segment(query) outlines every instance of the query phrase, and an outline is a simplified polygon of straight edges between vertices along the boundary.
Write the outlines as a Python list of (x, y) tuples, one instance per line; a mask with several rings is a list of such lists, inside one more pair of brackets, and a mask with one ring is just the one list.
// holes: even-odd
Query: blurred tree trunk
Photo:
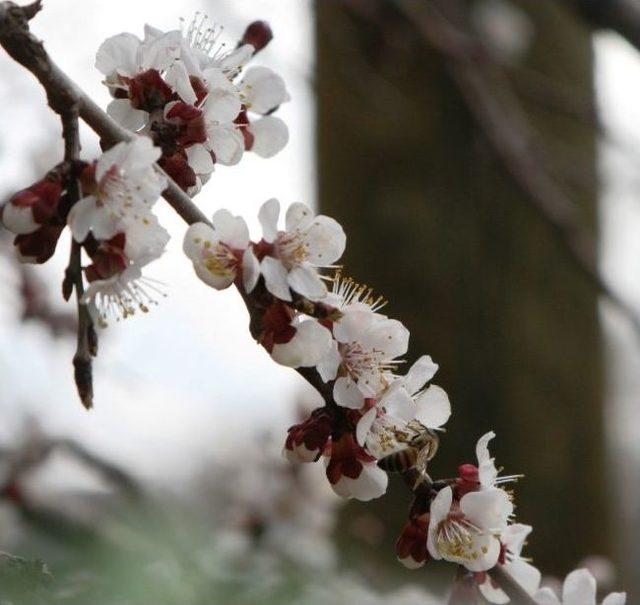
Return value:
[[(608, 553), (603, 464), (602, 351), (595, 292), (577, 273), (545, 223), (521, 199), (525, 194), (513, 181), (473, 121), (439, 54), (429, 47), (390, 2), (362, 2), (369, 14), (354, 13), (346, 0), (317, 1), (317, 48), (319, 194), (321, 210), (341, 220), (349, 237), (345, 271), (390, 299), (387, 313), (402, 320), (413, 333), (409, 361), (426, 351), (442, 366), (435, 381), (448, 390), (455, 410), (432, 468), (434, 477), (454, 476), (457, 463), (475, 461), (474, 441), (490, 428), (499, 435), (492, 448), (505, 471), (527, 474), (517, 486), (517, 519), (535, 526), (528, 551), (542, 569), (560, 574), (588, 554)], [(541, 80), (570, 93), (579, 106), (593, 103), (592, 49), (588, 32), (553, 3), (528, 2), (525, 6), (536, 32), (523, 64), (515, 69), (531, 93)], [(579, 207), (585, 224), (596, 225), (595, 135), (592, 125), (544, 102), (543, 91), (521, 99), (529, 119), (549, 153), (550, 166)], [(384, 546), (392, 545), (405, 517), (410, 495), (399, 486), (372, 509), (385, 518)], [(353, 519), (365, 511), (356, 504), (345, 513)]]

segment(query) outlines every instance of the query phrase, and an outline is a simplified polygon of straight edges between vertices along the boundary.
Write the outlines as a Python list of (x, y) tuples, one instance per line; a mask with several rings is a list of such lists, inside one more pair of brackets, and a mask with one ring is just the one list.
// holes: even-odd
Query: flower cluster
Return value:
[(149, 304), (155, 302), (153, 294), (156, 290), (152, 282), (142, 277), (141, 269), (162, 254), (170, 236), (159, 223), (151, 208), (166, 186), (166, 180), (153, 167), (161, 152), (147, 137), (138, 137), (130, 143), (120, 143), (106, 152), (95, 162), (86, 166), (80, 176), (83, 197), (71, 208), (67, 220), (74, 239), (83, 245), (92, 262), (84, 270), (89, 285), (83, 297), (95, 322), (104, 327), (110, 318), (125, 318), (134, 313), (136, 308), (146, 311)]
[(135, 137), (131, 142), (118, 144), (107, 151), (96, 161), (88, 163), (82, 161), (64, 162), (53, 169), (43, 178), (26, 189), (15, 194), (0, 210), (0, 216), (5, 227), (16, 235), (14, 242), (19, 260), (26, 263), (44, 263), (52, 256), (62, 231), (68, 225), (75, 241), (81, 244), (92, 263), (83, 269), (89, 285), (82, 299), (96, 324), (105, 327), (109, 318), (126, 318), (138, 309), (146, 311), (160, 292), (152, 280), (142, 277), (141, 269), (162, 254), (170, 235), (159, 223), (151, 208), (166, 187), (166, 178), (154, 167), (162, 151), (147, 137)]
[(123, 126), (135, 132), (149, 136), (163, 150), (159, 163), (178, 184), (191, 195), (198, 192), (214, 169), (214, 164), (233, 165), (240, 160), (245, 150), (266, 158), (277, 154), (288, 142), (288, 131), (285, 122), (271, 114), (289, 98), (283, 79), (267, 67), (255, 66), (243, 71), (245, 64), (272, 39), (271, 31), (265, 22), (255, 22), (248, 27), (236, 48), (229, 50), (220, 41), (223, 28), (210, 25), (206, 17), (197, 15), (191, 24), (179, 30), (164, 32), (147, 25), (142, 40), (130, 33), (122, 33), (107, 39), (97, 51), (96, 66), (105, 76), (104, 82), (113, 97), (107, 109), (108, 113)]
[(287, 210), (283, 227), (279, 226), (280, 204), (270, 199), (260, 208), (259, 217), (262, 228), (262, 239), (251, 243), (246, 222), (222, 209), (215, 214), (210, 225), (200, 223), (191, 226), (185, 235), (184, 251), (191, 260), (197, 275), (208, 285), (221, 290), (235, 282), (243, 292), (259, 302), (260, 320), (255, 336), (276, 362), (291, 367), (315, 368), (319, 377), (331, 387), (333, 405), (316, 410), (305, 422), (290, 429), (284, 452), (291, 458), (309, 462), (326, 456), (328, 480), (339, 495), (367, 500), (384, 494), (388, 474), (376, 464), (419, 436), (423, 430), (441, 428), (450, 414), (449, 400), (443, 390), (433, 385), (425, 388), (439, 367), (426, 356), (418, 360), (405, 376), (398, 376), (399, 358), (407, 352), (409, 332), (401, 323), (380, 313), (382, 301), (373, 297), (368, 289), (341, 277), (339, 270), (331, 277), (321, 272), (334, 269), (345, 248), (346, 238), (341, 226), (328, 216), (316, 216), (305, 204), (292, 204)]
[(289, 429), (283, 452), (290, 461), (311, 462), (324, 458), (328, 482), (339, 496), (367, 501), (385, 493), (390, 472), (404, 473), (416, 496), (396, 546), (397, 557), (407, 568), (419, 568), (431, 559), (443, 559), (461, 566), (470, 574), (473, 591), (480, 591), (489, 602), (501, 604), (510, 600), (487, 572), (500, 564), (527, 593), (549, 599), (547, 589), (540, 589), (541, 573), (522, 556), (523, 547), (532, 527), (515, 522), (512, 494), (503, 487), (519, 476), (501, 476), (487, 446), (495, 435), (491, 431), (480, 438), (476, 448), (477, 464), (461, 464), (457, 477), (433, 482), (425, 470), (438, 447), (437, 431), (443, 427), (452, 412), (446, 391), (431, 382), (439, 367), (427, 354), (421, 357), (402, 375), (398, 370), (408, 349), (409, 331), (402, 323), (380, 312), (387, 303), (368, 288), (342, 276), (341, 268), (335, 265), (345, 249), (346, 239), (340, 224), (328, 217), (316, 214), (299, 202), (288, 207), (283, 226), (279, 224), (280, 204), (271, 199), (262, 206), (258, 215), (262, 228), (262, 239), (252, 242), (246, 222), (223, 209), (215, 213), (210, 224), (198, 223), (188, 228), (183, 247), (201, 281), (219, 290), (236, 283), (252, 315), (252, 333), (276, 362), (315, 375), (315, 384), (325, 396), (325, 405)]

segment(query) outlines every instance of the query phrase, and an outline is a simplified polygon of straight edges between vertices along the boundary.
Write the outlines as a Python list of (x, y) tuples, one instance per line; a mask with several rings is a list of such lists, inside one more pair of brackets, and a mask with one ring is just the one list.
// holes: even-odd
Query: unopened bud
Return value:
[(1, 211), (2, 222), (7, 229), (18, 235), (23, 235), (33, 233), (49, 221), (56, 212), (61, 194), (61, 185), (59, 181), (48, 178), (44, 178), (27, 188), (15, 194), (5, 205)]
[(14, 244), (20, 262), (25, 263), (30, 263), (41, 264), (47, 261), (54, 253), (63, 227), (45, 225), (31, 233), (18, 235), (14, 240)]
[(241, 40), (241, 44), (249, 44), (253, 46), (256, 53), (266, 47), (273, 38), (273, 33), (269, 25), (266, 21), (254, 21), (247, 27)]

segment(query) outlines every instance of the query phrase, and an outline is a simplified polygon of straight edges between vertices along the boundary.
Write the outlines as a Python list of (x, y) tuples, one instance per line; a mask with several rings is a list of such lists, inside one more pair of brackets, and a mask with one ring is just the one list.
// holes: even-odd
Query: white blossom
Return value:
[(95, 169), (96, 190), (87, 195), (74, 205), (68, 216), (68, 224), (76, 241), (83, 243), (90, 231), (96, 239), (105, 240), (111, 238), (119, 232), (126, 231), (129, 224), (148, 221), (150, 209), (166, 186), (166, 180), (153, 167), (161, 152), (147, 137), (137, 137), (131, 142), (119, 143), (106, 152), (98, 159)]
[(249, 231), (243, 218), (231, 215), (227, 210), (222, 209), (213, 214), (211, 226), (204, 223), (197, 223), (190, 226), (184, 236), (183, 250), (192, 263), (197, 276), (206, 284), (219, 290), (227, 288), (235, 281), (238, 272), (242, 267), (244, 288), (246, 292), (252, 291), (258, 278), (257, 260), (249, 247)]
[(388, 455), (397, 448), (406, 447), (406, 443), (399, 443), (396, 437), (399, 432), (406, 432), (408, 424), (417, 421), (420, 425), (430, 429), (441, 429), (451, 415), (451, 406), (446, 392), (434, 384), (424, 390), (425, 383), (432, 378), (438, 367), (429, 356), (423, 356), (414, 363), (405, 376), (396, 378), (382, 394), (374, 406), (364, 414), (358, 422), (356, 431), (358, 443), (363, 446), (377, 458)]
[(365, 398), (375, 398), (394, 381), (392, 371), (396, 366), (395, 358), (407, 352), (409, 331), (398, 321), (373, 312), (368, 306), (362, 303), (354, 303), (342, 309), (342, 317), (333, 324), (334, 341), (331, 351), (318, 365), (318, 370), (323, 380), (327, 381), (335, 379), (333, 395), (337, 404), (354, 409), (361, 409)]
[(272, 198), (262, 206), (259, 213), (259, 219), (262, 226), (264, 241), (271, 245), (271, 252), (262, 259), (260, 268), (267, 288), (271, 294), (284, 301), (292, 301), (290, 289), (312, 300), (321, 300), (327, 293), (327, 288), (318, 273), (317, 268), (330, 267), (342, 256), (346, 242), (346, 237), (342, 228), (334, 219), (322, 215), (316, 216), (306, 205), (299, 203), (292, 204), (287, 211), (284, 231), (278, 229), (278, 220), (280, 212), (280, 203)]
[[(129, 80), (151, 69), (162, 72), (168, 69), (179, 58), (181, 43), (180, 32), (172, 31), (144, 41), (129, 33), (122, 33), (106, 39), (99, 48), (96, 57), (96, 68), (106, 76), (105, 83), (114, 94), (119, 90), (129, 92)], [(129, 98), (114, 98), (107, 108), (107, 113), (124, 127), (137, 132), (146, 125), (150, 118), (148, 111), (133, 106)]]
[(441, 490), (431, 503), (427, 543), (429, 553), (435, 559), (442, 559), (462, 565), (471, 571), (478, 572), (485, 571), (495, 566), (499, 558), (501, 546), (498, 536), (506, 528), (508, 520), (513, 512), (513, 505), (507, 493), (497, 488), (466, 493), (457, 504), (453, 504), (453, 490), (448, 486)]

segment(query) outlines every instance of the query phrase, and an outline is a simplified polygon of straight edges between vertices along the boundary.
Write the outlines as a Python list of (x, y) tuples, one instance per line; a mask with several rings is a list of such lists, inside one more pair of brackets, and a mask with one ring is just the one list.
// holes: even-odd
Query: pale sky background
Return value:
[[(272, 426), (284, 436), (301, 383), (292, 371), (276, 366), (248, 335), (246, 314), (234, 291), (216, 292), (198, 282), (180, 248), (185, 226), (159, 201), (159, 216), (173, 236), (165, 256), (148, 268), (148, 275), (166, 282), (168, 296), (148, 316), (139, 315), (102, 333), (100, 354), (95, 363), (96, 410), (86, 414), (77, 401), (71, 371), (72, 341), (53, 341), (36, 326), (16, 323), (16, 301), (5, 294), (0, 299), (0, 438), (13, 438), (26, 409), (53, 432), (73, 435), (116, 460), (131, 466), (142, 476), (168, 485), (188, 476), (201, 459), (233, 448), (237, 436)], [(219, 167), (196, 201), (208, 215), (221, 206), (244, 216), (257, 234), (256, 210), (268, 197), (278, 197), (284, 205), (294, 201), (315, 202), (315, 169), (313, 159), (313, 30), (309, 0), (269, 0), (168, 3), (124, 0), (49, 0), (31, 26), (60, 66), (103, 106), (109, 99), (92, 61), (102, 39), (125, 30), (141, 35), (145, 21), (166, 30), (176, 27), (180, 15), (188, 19), (199, 9), (223, 24), (232, 44), (249, 21), (260, 18), (270, 21), (276, 37), (256, 62), (270, 66), (285, 76), (292, 99), (278, 114), (290, 125), (291, 141), (281, 154), (267, 161), (247, 153), (238, 167)], [(601, 146), (601, 163), (606, 185), (602, 213), (602, 266), (617, 289), (640, 306), (640, 144), (640, 62), (637, 52), (613, 34), (601, 34), (596, 39), (598, 91), (604, 118), (615, 139), (636, 150), (632, 160), (615, 146)], [(54, 163), (52, 142), (59, 141), (59, 121), (43, 107), (43, 93), (32, 77), (0, 54), (0, 131), (0, 197), (27, 184), (35, 159), (44, 169)], [(634, 429), (640, 403), (640, 354), (625, 322), (613, 313), (605, 313), (611, 348), (610, 413), (608, 417), (614, 451), (625, 454), (632, 478), (640, 466), (640, 447)], [(38, 274), (52, 284), (55, 296), (68, 255), (68, 240), (61, 240), (55, 260), (38, 269)], [(86, 154), (97, 153), (96, 138), (85, 130), (83, 141)], [(16, 278), (0, 263), (0, 277), (6, 282)]]

